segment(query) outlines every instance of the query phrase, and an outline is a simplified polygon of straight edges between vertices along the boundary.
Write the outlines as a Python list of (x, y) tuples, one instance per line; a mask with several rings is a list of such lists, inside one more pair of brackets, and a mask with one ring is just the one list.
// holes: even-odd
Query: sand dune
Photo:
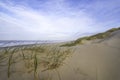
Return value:
[[(74, 46), (75, 50), (75, 51), (72, 56), (73, 57), (70, 57), (67, 61), (66, 59), (67, 66), (63, 66), (62, 70), (64, 78), (62, 77), (63, 79), (61, 80), (120, 80), (120, 74), (119, 70), (120, 66), (120, 31), (114, 31), (116, 32), (112, 33), (110, 37), (108, 37), (103, 40), (98, 41), (98, 44), (96, 41), (92, 41), (90, 45), (90, 42), (88, 45), (87, 43), (83, 45)], [(67, 78), (65, 75), (65, 74), (68, 76)], [(63, 68), (68, 67), (65, 69)], [(67, 70), (69, 71), (66, 71)]]
[[(67, 58), (64, 60), (62, 65), (54, 69), (51, 69), (43, 71), (41, 70), (44, 69), (44, 66), (42, 67), (39, 66), (38, 72), (40, 72), (36, 75), (39, 77), (35, 78), (34, 77), (34, 72), (28, 72), (26, 68), (24, 67), (23, 66), (23, 61), (20, 62), (15, 64), (16, 66), (11, 69), (15, 69), (19, 71), (14, 74), (10, 76), (10, 78), (7, 77), (8, 71), (7, 72), (8, 67), (7, 66), (3, 67), (0, 66), (0, 80), (120, 80), (120, 30), (119, 30), (111, 33), (110, 36), (103, 39), (93, 40), (87, 41), (86, 40), (84, 44), (80, 45), (73, 46), (69, 47), (59, 47), (60, 44), (59, 44), (56, 46), (60, 48), (63, 50), (70, 49), (72, 54), (69, 54)], [(51, 46), (55, 46), (56, 45), (51, 45)]]

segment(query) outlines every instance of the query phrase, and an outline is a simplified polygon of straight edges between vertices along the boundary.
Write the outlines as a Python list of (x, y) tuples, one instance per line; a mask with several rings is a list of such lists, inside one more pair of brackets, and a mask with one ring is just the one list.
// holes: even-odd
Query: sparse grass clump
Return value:
[(41, 71), (51, 70), (56, 69), (62, 65), (63, 65), (63, 62), (68, 55), (70, 54), (70, 50), (66, 50), (62, 51), (61, 49), (57, 48), (53, 49), (50, 50), (48, 55), (41, 60), (42, 62), (40, 63), (44, 64), (44, 67), (45, 69)]
[(4, 64), (7, 58), (8, 53), (7, 55), (9, 49), (0, 49), (0, 66), (5, 66), (5, 64)]

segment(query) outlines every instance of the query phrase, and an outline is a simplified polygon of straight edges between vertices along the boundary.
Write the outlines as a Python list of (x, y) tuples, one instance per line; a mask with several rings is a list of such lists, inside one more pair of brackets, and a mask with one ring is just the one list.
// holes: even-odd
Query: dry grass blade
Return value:
[(37, 66), (38, 66), (36, 53), (35, 52), (34, 59), (34, 76), (35, 80), (37, 79)]
[(10, 54), (8, 62), (8, 79), (10, 76), (10, 70), (12, 63), (12, 59), (14, 52), (15, 54), (16, 49), (14, 49), (8, 54)]

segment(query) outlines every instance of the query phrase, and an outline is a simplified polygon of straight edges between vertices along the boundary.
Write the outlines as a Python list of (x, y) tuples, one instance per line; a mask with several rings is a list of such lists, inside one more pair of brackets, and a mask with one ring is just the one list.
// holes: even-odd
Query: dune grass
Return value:
[(38, 63), (36, 54), (35, 52), (34, 59), (34, 80), (37, 80), (37, 69)]
[(14, 53), (15, 53), (16, 49), (12, 49), (14, 50), (10, 51), (9, 56), (10, 54), (8, 62), (8, 79), (10, 76), (10, 70), (12, 63), (13, 65), (13, 59), (12, 61), (13, 57)]
[(98, 39), (103, 39), (110, 36), (111, 33), (115, 31), (120, 30), (120, 28), (113, 28), (105, 32), (96, 34), (95, 35), (83, 37), (71, 42), (72, 43), (67, 43), (60, 46), (60, 47), (64, 47), (67, 46), (68, 47), (77, 45), (82, 44), (84, 44), (84, 41), (88, 41)]
[(4, 62), (7, 57), (6, 54), (7, 56), (8, 50), (8, 49), (3, 50), (2, 48), (0, 51), (0, 66), (4, 66), (3, 65)]
[[(71, 50), (69, 49), (64, 49), (58, 46), (51, 47), (51, 46), (32, 45), (30, 46), (11, 47), (5, 48), (0, 49), (0, 63), (1, 61), (0, 66), (3, 63), (7, 62), (9, 64), (6, 64), (7, 68), (7, 74), (9, 79), (11, 75), (14, 74), (12, 70), (14, 69), (12, 65), (15, 64), (16, 64), (15, 67), (16, 65), (17, 67), (17, 63), (22, 62), (24, 62), (20, 65), (23, 66), (25, 68), (28, 73), (32, 73), (33, 71), (34, 75), (34, 80), (38, 80), (38, 74), (49, 70), (57, 70), (57, 68), (58, 68), (64, 64), (64, 61), (69, 54), (70, 56)], [(4, 60), (7, 56), (7, 60), (6, 58), (5, 62), (2, 62), (3, 58)], [(58, 71), (57, 72), (59, 78), (60, 80), (60, 75)], [(15, 68), (14, 72), (17, 71)]]
[(56, 69), (62, 65), (63, 65), (63, 62), (68, 55), (70, 54), (70, 50), (65, 51), (67, 50), (63, 51), (61, 51), (61, 49), (56, 48), (51, 50), (50, 50), (48, 55), (46, 56), (48, 57), (45, 57), (41, 60), (44, 65), (45, 69), (41, 71), (51, 70)]

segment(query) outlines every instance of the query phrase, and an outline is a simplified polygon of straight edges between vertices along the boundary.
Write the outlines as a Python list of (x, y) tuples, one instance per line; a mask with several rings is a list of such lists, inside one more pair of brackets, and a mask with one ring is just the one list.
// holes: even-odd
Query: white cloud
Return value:
[[(53, 0), (53, 2), (48, 1), (47, 3), (41, 5), (47, 5), (45, 9), (49, 9), (48, 12), (44, 12), (39, 9), (38, 10), (34, 10), (28, 6), (18, 5), (9, 4), (1, 3), (0, 4), (1, 7), (8, 10), (9, 12), (13, 13), (13, 15), (7, 14), (9, 13), (1, 12), (0, 13), (0, 26), (4, 26), (0, 31), (6, 36), (9, 34), (11, 34), (9, 39), (40, 39), (44, 40), (45, 39), (52, 40), (59, 39), (63, 40), (68, 39), (72, 39), (74, 38), (72, 35), (78, 32), (83, 33), (93, 32), (98, 31), (98, 27), (103, 26), (103, 24), (97, 22), (95, 18), (94, 18), (90, 15), (83, 11), (85, 10), (82, 9), (77, 11), (77, 9), (72, 9), (74, 8), (68, 7), (70, 6), (66, 4), (65, 5), (64, 0), (61, 0), (57, 1)], [(7, 37), (3, 37), (0, 39), (7, 39)], [(17, 37), (19, 33), (19, 38)], [(94, 29), (93, 27), (94, 25)], [(6, 32), (8, 33), (5, 33)], [(26, 36), (28, 37), (25, 37)]]

